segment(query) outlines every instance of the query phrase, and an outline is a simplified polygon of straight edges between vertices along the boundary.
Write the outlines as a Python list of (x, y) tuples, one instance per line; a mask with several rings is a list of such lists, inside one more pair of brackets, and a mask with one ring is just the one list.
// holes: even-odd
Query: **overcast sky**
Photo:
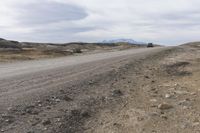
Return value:
[(169, 45), (181, 44), (181, 43), (200, 40), (200, 0), (126, 0), (1, 0), (0, 5), (0, 38), (11, 39), (21, 41), (51, 42), (89, 41), (87, 42), (101, 41), (106, 39), (129, 38), (139, 41), (159, 43)]

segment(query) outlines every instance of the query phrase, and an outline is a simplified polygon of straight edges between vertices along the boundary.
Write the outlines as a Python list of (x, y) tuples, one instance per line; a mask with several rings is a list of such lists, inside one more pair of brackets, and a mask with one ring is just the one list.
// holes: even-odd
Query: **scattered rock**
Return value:
[(196, 94), (195, 92), (193, 92), (189, 94), (193, 95), (197, 95)]
[(183, 106), (184, 111), (185, 110), (190, 108), (187, 106)]
[(186, 106), (187, 107), (191, 105), (191, 103), (189, 99), (184, 99), (186, 100), (179, 101), (178, 105)]
[(122, 125), (118, 123), (114, 123), (113, 126), (117, 127), (121, 127)]
[(91, 80), (90, 82), (89, 80), (89, 85), (95, 84), (93, 83), (95, 82)]
[(124, 94), (120, 91), (122, 90), (114, 90), (112, 95), (115, 96), (122, 96)]
[(157, 99), (151, 99), (150, 102), (157, 102)]
[(43, 103), (39, 100), (35, 102), (38, 104), (42, 104)]
[(173, 108), (173, 106), (167, 103), (163, 103), (158, 105), (158, 109), (163, 110), (167, 110)]
[(68, 101), (73, 101), (73, 99), (65, 95), (63, 98), (63, 100)]
[(167, 94), (166, 93), (165, 98), (171, 98), (173, 96), (169, 94)]
[(73, 109), (75, 110), (71, 110), (71, 114), (74, 116), (76, 116), (80, 115), (81, 111), (77, 109)]
[(55, 98), (55, 102), (61, 102), (61, 100), (57, 98), (56, 100)]
[(148, 116), (154, 117), (159, 116), (159, 113), (157, 112), (152, 112), (148, 114), (150, 115)]
[(80, 115), (83, 117), (87, 118), (91, 116), (90, 115), (88, 111), (82, 111)]
[(35, 118), (30, 121), (30, 122), (32, 126), (35, 126), (41, 122), (40, 118)]
[(40, 111), (41, 110), (36, 109), (35, 106), (29, 106), (25, 108), (25, 112), (29, 114), (36, 115), (38, 115)]
[(163, 114), (159, 116), (164, 119), (168, 119), (169, 118), (165, 115)]
[(12, 119), (7, 119), (4, 121), (10, 124), (14, 122), (14, 120)]
[(36, 133), (33, 131), (29, 131), (26, 133)]
[(42, 123), (45, 127), (46, 126), (51, 124), (51, 122), (48, 118), (47, 120), (43, 120)]
[(1, 116), (6, 123), (10, 124), (14, 122), (14, 117), (10, 115), (6, 114), (2, 114)]
[(9, 111), (10, 111), (14, 108), (10, 107), (6, 109), (8, 110)]
[(196, 118), (195, 117), (194, 122), (200, 122), (198, 118)]
[(60, 122), (61, 120), (61, 118), (57, 118), (56, 121), (56, 122)]
[(46, 109), (50, 110), (52, 108), (49, 106), (47, 106)]
[(192, 125), (192, 127), (199, 127), (200, 123), (200, 122), (194, 122)]
[(176, 94), (183, 95), (190, 94), (188, 93), (190, 92), (177, 90), (173, 92)]
[(139, 121), (142, 121), (146, 119), (143, 117), (137, 117), (138, 122)]

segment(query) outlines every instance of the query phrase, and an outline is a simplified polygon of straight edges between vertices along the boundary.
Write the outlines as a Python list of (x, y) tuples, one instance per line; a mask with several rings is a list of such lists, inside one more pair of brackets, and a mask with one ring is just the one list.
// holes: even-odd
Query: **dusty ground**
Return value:
[(98, 73), (93, 72), (89, 74), (91, 76), (84, 76), (81, 80), (66, 86), (60, 86), (57, 92), (34, 101), (30, 104), (26, 106), (22, 105), (15, 107), (8, 108), (7, 111), (1, 114), (0, 123), (1, 132), (16, 133), (20, 132), (29, 133), (40, 133), (44, 132), (48, 133), (52, 132), (57, 133), (140, 133), (196, 133), (200, 132), (200, 108), (199, 104), (200, 100), (200, 81), (200, 47), (196, 45), (192, 47), (188, 46), (184, 46), (172, 48), (160, 52), (152, 53), (143, 57), (138, 58), (134, 58), (131, 56), (122, 59), (103, 68), (104, 72)]
[(90, 118), (84, 126), (85, 128), (85, 132), (92, 133), (102, 133), (106, 132), (111, 133), (183, 133), (196, 133), (200, 132), (200, 108), (199, 104), (200, 100), (200, 61), (200, 47), (194, 47), (184, 46), (182, 47), (178, 47), (170, 51), (170, 50), (161, 53), (147, 58), (137, 63), (129, 64), (125, 72), (119, 71), (123, 73), (121, 79), (113, 83), (110, 89), (118, 90), (117, 93), (113, 90), (114, 98), (114, 104), (108, 108), (103, 109), (103, 111), (97, 113), (95, 118)]

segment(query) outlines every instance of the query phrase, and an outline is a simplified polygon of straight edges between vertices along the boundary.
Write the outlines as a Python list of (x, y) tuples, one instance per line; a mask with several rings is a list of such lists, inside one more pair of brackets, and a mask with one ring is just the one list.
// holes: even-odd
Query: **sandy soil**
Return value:
[[(42, 89), (50, 91), (39, 91), (40, 95), (37, 92), (37, 98), (33, 95), (33, 99), (29, 101), (27, 97), (25, 101), (18, 100), (15, 105), (9, 105), (10, 107), (5, 106), (6, 110), (2, 110), (0, 120), (0, 126), (1, 132), (14, 133), (66, 133), (153, 133), (195, 133), (200, 132), (200, 112), (199, 100), (200, 90), (199, 86), (200, 74), (200, 48), (197, 46), (185, 46), (168, 48), (158, 51), (145, 52), (141, 54), (130, 55), (97, 62), (94, 64), (87, 64), (74, 68), (69, 68), (69, 71), (73, 73), (77, 70), (92, 68), (101, 65), (101, 67), (74, 77), (72, 82), (66, 82), (73, 78), (64, 78), (67, 73), (65, 68), (49, 73), (50, 80), (45, 78), (43, 82), (47, 82), (47, 86), (53, 84), (55, 79), (63, 75), (62, 84), (45, 88), (42, 87), (38, 90)], [(13, 87), (16, 89), (30, 83), (35, 84), (40, 81), (29, 81), (37, 75), (27, 76), (23, 78), (28, 80), (20, 83), (20, 78), (14, 83), (10, 82), (10, 87), (13, 84), (19, 84)], [(34, 92), (29, 93), (34, 94)]]

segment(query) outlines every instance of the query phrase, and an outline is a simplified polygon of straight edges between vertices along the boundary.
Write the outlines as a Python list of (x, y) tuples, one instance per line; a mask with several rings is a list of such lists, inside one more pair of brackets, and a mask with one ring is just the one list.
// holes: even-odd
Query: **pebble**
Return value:
[(160, 115), (158, 112), (152, 112), (148, 114), (150, 117), (156, 117)]
[(14, 108), (10, 107), (6, 109), (8, 110), (9, 111), (10, 111)]
[(184, 111), (185, 110), (189, 108), (187, 106), (183, 106)]
[(43, 120), (42, 124), (45, 126), (46, 126), (51, 124), (51, 122), (48, 118), (47, 120)]
[(90, 117), (90, 116), (89, 112), (85, 111), (82, 111), (80, 115), (83, 117)]
[(62, 98), (66, 101), (72, 101), (73, 99), (67, 96), (65, 96)]
[(200, 125), (200, 123), (198, 122), (196, 122), (191, 125), (194, 127), (196, 127)]
[(89, 85), (91, 85), (95, 83), (93, 81), (89, 81)]
[(169, 94), (166, 94), (165, 97), (166, 98), (170, 98), (173, 97)]
[(164, 119), (168, 119), (169, 118), (165, 115), (163, 114), (159, 116)]
[(122, 90), (114, 90), (113, 92), (113, 96), (122, 96), (124, 94), (120, 91)]
[(50, 110), (52, 108), (49, 106), (47, 106), (46, 109)]
[(173, 108), (173, 106), (169, 104), (165, 103), (161, 103), (163, 104), (159, 104), (158, 107), (160, 110), (167, 110)]
[(149, 101), (153, 102), (157, 102), (157, 99), (152, 99)]
[(187, 107), (191, 105), (190, 101), (186, 99), (185, 100), (179, 101), (178, 105), (187, 106)]
[(56, 102), (60, 102), (62, 100), (58, 99), (55, 99)]

